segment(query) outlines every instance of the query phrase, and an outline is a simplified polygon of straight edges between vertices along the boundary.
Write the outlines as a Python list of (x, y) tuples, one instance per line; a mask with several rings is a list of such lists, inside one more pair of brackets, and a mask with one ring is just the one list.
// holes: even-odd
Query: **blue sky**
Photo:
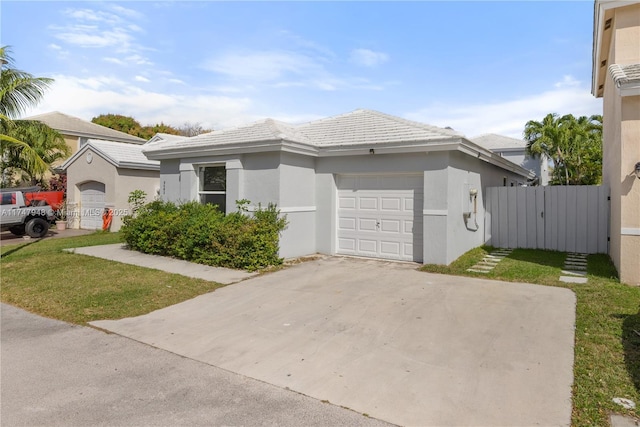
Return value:
[(133, 116), (144, 125), (162, 122), (176, 126), (189, 122), (217, 129), (244, 124), (267, 117), (297, 123), (366, 108), (438, 126), (450, 126), (470, 137), (491, 132), (519, 138), (528, 119), (540, 120), (548, 113), (587, 115), (602, 113), (602, 101), (590, 95), (593, 1), (459, 2), (215, 2), (209, 1), (65, 2), (1, 1), (1, 45), (11, 45), (17, 67), (38, 76), (54, 77), (55, 84), (31, 115), (56, 110), (88, 120), (101, 113), (115, 113)]

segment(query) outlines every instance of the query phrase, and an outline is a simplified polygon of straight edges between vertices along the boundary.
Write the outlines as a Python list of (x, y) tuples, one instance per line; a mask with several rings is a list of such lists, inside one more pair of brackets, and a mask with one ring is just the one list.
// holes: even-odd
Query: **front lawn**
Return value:
[(118, 233), (98, 233), (76, 237), (53, 239), (45, 239), (17, 245), (8, 245), (0, 249), (0, 264), (2, 280), (0, 300), (40, 315), (78, 324), (84, 324), (94, 320), (115, 319), (140, 315), (184, 301), (219, 288), (221, 284), (145, 268), (67, 252), (62, 249), (116, 243), (120, 241)]
[(640, 406), (640, 317), (640, 288), (621, 284), (616, 278), (616, 272), (608, 256), (600, 254), (588, 255), (587, 284), (567, 284), (559, 281), (566, 254), (562, 252), (520, 249), (516, 249), (488, 274), (465, 271), (482, 259), (493, 248), (485, 247), (471, 250), (449, 266), (424, 265), (422, 271), (478, 277), (506, 281), (533, 283), (550, 286), (565, 287), (575, 292), (577, 298), (572, 426), (607, 426), (609, 413), (618, 413), (640, 417), (640, 410), (626, 410), (612, 401), (615, 396), (630, 399)]

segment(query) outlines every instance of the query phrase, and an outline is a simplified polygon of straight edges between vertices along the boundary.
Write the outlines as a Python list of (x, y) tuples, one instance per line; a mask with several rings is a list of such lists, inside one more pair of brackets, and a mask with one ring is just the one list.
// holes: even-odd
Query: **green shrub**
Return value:
[(258, 207), (251, 217), (247, 212), (248, 201), (238, 202), (239, 211), (225, 215), (212, 205), (189, 202), (178, 205), (170, 202), (154, 201), (138, 209), (135, 216), (124, 217), (121, 233), (125, 241), (130, 248), (144, 253), (170, 256), (207, 265), (253, 270), (283, 263), (278, 254), (280, 233), (286, 226), (287, 222), (275, 205), (269, 204), (267, 208)]

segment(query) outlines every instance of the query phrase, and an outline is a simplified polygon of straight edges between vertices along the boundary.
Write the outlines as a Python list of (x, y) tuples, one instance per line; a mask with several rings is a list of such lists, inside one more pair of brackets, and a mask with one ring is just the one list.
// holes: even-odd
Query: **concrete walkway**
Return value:
[(344, 258), (328, 258), (306, 262), (271, 274), (259, 276), (144, 316), (113, 321), (95, 321), (92, 325), (207, 364), (343, 406), (401, 426), (425, 426), (570, 425), (576, 295), (567, 289), (416, 272), (415, 265)]
[(271, 426), (288, 427), (311, 426), (345, 426), (386, 427), (386, 423), (299, 394), (151, 347), (117, 335), (41, 317), (1, 303), (0, 359), (0, 374), (2, 381), (0, 408), (3, 426), (106, 426)]
[(135, 251), (128, 250), (124, 244), (118, 243), (116, 244), (68, 249), (67, 251), (79, 254), (92, 256), (128, 264), (161, 270), (194, 278), (202, 279), (223, 284), (229, 284), (238, 282), (247, 279), (256, 275), (258, 273), (251, 273), (244, 271), (218, 267), (212, 267), (171, 258), (145, 254)]

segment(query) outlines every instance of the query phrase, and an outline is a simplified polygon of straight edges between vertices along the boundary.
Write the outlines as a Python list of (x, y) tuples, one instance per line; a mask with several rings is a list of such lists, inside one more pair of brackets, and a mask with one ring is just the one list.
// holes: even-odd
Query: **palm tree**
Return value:
[(48, 166), (43, 170), (38, 168), (34, 168), (24, 156), (22, 147), (12, 147), (5, 150), (5, 158), (3, 159), (7, 166), (15, 170), (24, 172), (24, 177), (33, 185), (42, 184), (45, 172), (49, 171), (53, 172), (50, 165), (59, 160), (67, 158), (70, 153), (70, 150), (61, 134), (48, 126), (38, 121), (26, 120), (17, 120), (12, 123), (16, 124), (8, 135), (20, 141), (24, 141), (30, 148), (36, 152), (39, 157)]
[(34, 106), (40, 101), (43, 96), (45, 91), (53, 81), (53, 79), (41, 77), (36, 77), (26, 72), (15, 68), (13, 59), (11, 55), (11, 48), (3, 45), (0, 49), (0, 61), (2, 64), (2, 72), (0, 76), (0, 114), (10, 118), (16, 118), (25, 113), (29, 108)]
[(532, 120), (526, 123), (524, 133), (524, 138), (527, 142), (527, 153), (535, 157), (544, 155), (553, 161), (552, 183), (569, 185), (574, 184), (594, 184), (599, 181), (601, 174), (601, 165), (602, 117), (597, 115), (589, 117), (583, 116), (576, 118), (571, 114), (560, 117), (556, 114), (549, 114), (540, 122)]
[(4, 185), (7, 178), (8, 164), (4, 162), (8, 157), (10, 151), (15, 153), (19, 153), (21, 163), (29, 170), (36, 174), (41, 174), (47, 171), (49, 167), (47, 164), (30, 145), (9, 135), (15, 130), (16, 124), (5, 116), (0, 114), (0, 153), (2, 153), (2, 174), (0, 186)]
[[(1, 67), (0, 80), (0, 150), (3, 166), (2, 179), (0, 184), (4, 185), (7, 177), (5, 167), (18, 167), (26, 172), (31, 178), (40, 177), (50, 168), (46, 159), (42, 158), (37, 149), (31, 146), (30, 141), (21, 140), (21, 135), (35, 135), (27, 129), (20, 129), (24, 126), (33, 130), (39, 128), (43, 134), (53, 138), (50, 145), (56, 151), (60, 151), (58, 147), (58, 136), (52, 135), (50, 128), (35, 127), (31, 124), (16, 122), (12, 119), (26, 112), (28, 108), (38, 103), (53, 80), (48, 78), (35, 77), (28, 73), (15, 68), (10, 46), (1, 46), (0, 51), (0, 63)], [(17, 165), (7, 163), (10, 155)], [(45, 153), (49, 149), (45, 149), (40, 152)], [(62, 152), (67, 153), (66, 149)]]

